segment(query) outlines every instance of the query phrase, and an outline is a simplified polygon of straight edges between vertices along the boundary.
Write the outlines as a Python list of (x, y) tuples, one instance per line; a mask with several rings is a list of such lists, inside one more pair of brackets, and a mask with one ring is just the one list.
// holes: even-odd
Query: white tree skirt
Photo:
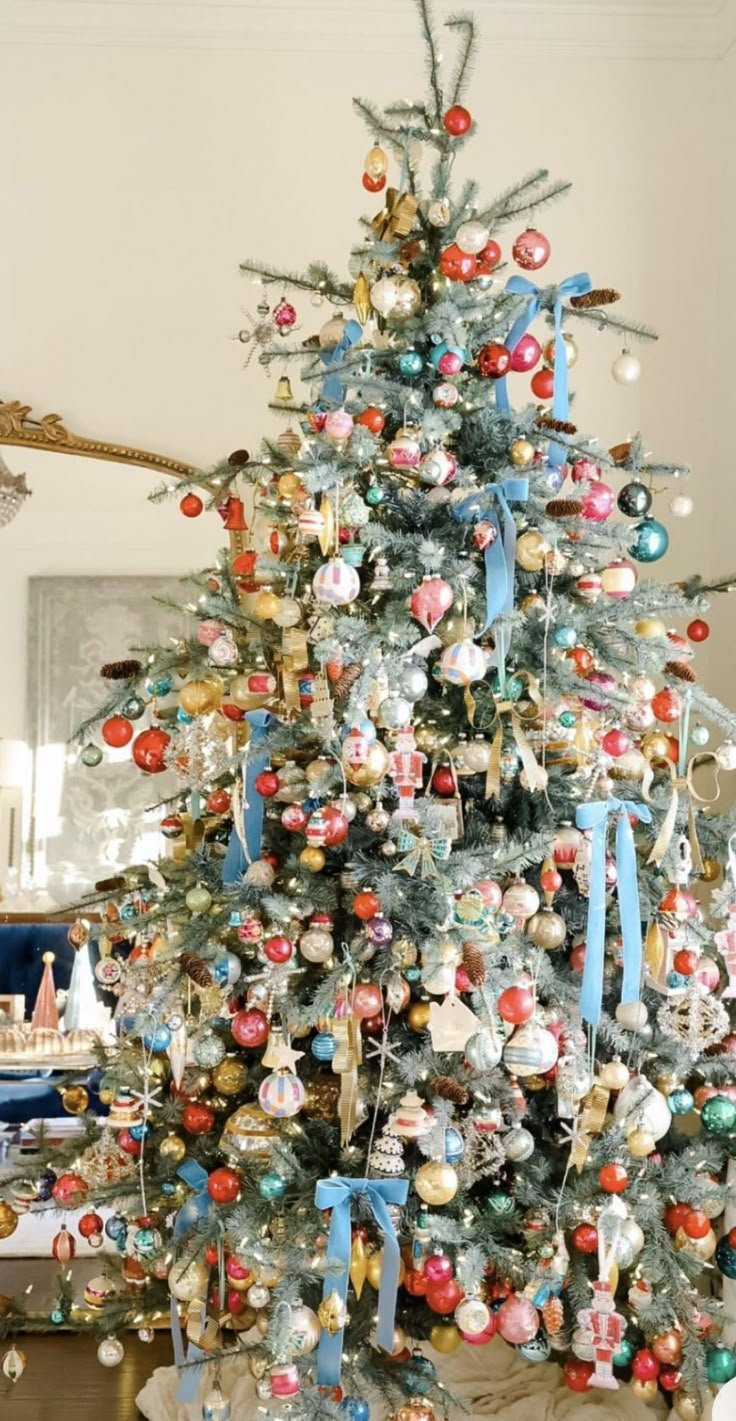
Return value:
[[(464, 1346), (449, 1358), (431, 1357), (441, 1365), (440, 1378), (449, 1390), (468, 1404), (468, 1412), (455, 1414), (471, 1421), (476, 1417), (497, 1417), (507, 1421), (567, 1421), (578, 1416), (587, 1421), (661, 1421), (668, 1411), (662, 1397), (660, 1405), (647, 1406), (635, 1398), (626, 1383), (616, 1392), (592, 1391), (584, 1396), (571, 1393), (564, 1384), (559, 1366), (549, 1363), (530, 1365), (498, 1338), (482, 1348)], [(179, 1407), (175, 1399), (178, 1381), (174, 1367), (157, 1369), (137, 1397), (137, 1405), (147, 1421), (201, 1421), (201, 1399), (211, 1382), (205, 1376), (197, 1402)], [(245, 1358), (224, 1364), (220, 1381), (223, 1392), (231, 1398), (233, 1421), (252, 1417), (258, 1403)], [(380, 1421), (384, 1414), (380, 1401), (372, 1407), (372, 1421)]]

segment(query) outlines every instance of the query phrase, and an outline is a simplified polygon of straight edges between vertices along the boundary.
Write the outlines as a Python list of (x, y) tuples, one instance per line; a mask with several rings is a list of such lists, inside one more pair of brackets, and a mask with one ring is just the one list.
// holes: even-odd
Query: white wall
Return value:
[[(387, 45), (383, 55), (292, 53), (285, 35), (283, 49), (261, 52), (169, 48), (27, 45), (4, 49), (0, 130), (12, 137), (4, 173), (0, 252), (0, 392), (61, 412), (71, 428), (207, 463), (275, 427), (264, 405), (270, 386), (256, 360), (244, 373), (242, 347), (230, 339), (242, 324), (241, 306), (254, 310), (259, 294), (237, 271), (246, 253), (298, 267), (316, 255), (343, 269), (362, 211), (373, 209), (359, 182), (368, 138), (349, 105), (355, 91), (383, 100), (421, 91), (423, 60)], [(736, 203), (719, 195), (719, 137), (728, 118), (727, 61), (661, 60), (496, 57), (487, 47), (478, 65), (470, 99), (480, 132), (459, 166), (477, 174), (490, 194), (538, 163), (575, 181), (572, 195), (539, 219), (553, 240), (550, 280), (587, 268), (597, 284), (613, 284), (625, 294), (620, 308), (657, 325), (663, 340), (641, 351), (645, 375), (635, 389), (618, 388), (607, 373), (618, 348), (612, 338), (586, 333), (575, 377), (578, 424), (614, 443), (641, 426), (655, 455), (690, 462), (697, 471), (695, 517), (676, 527), (663, 575), (680, 576), (691, 567), (707, 573), (731, 554), (720, 499), (731, 470), (715, 411), (719, 392), (731, 402), (730, 324), (721, 311)], [(4, 607), (18, 604), (21, 577), (34, 572), (167, 571), (206, 560), (207, 529), (186, 524), (172, 505), (153, 510), (145, 503), (144, 475), (67, 460), (54, 472), (54, 493), (42, 493), (40, 463), (11, 452), (9, 463), (30, 469), (38, 494), (14, 526), (25, 535), (0, 583)], [(23, 616), (5, 614), (0, 631), (4, 694), (0, 701), (0, 736), (22, 732)], [(712, 660), (721, 692), (736, 697), (723, 614), (699, 664)], [(318, 328), (326, 314), (297, 299), (303, 334)], [(9, 530), (0, 533), (0, 554), (8, 547)]]

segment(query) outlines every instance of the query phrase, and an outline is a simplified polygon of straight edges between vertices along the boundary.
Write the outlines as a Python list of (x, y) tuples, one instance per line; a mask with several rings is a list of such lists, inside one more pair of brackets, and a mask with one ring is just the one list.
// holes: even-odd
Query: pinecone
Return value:
[(344, 699), (349, 693), (355, 683), (361, 674), (362, 668), (360, 663), (350, 663), (345, 666), (336, 682), (334, 684), (334, 694), (337, 699)]
[(564, 1320), (564, 1308), (559, 1298), (555, 1297), (550, 1297), (543, 1305), (541, 1310), (545, 1326), (548, 1333), (553, 1334), (558, 1332)]
[(210, 970), (204, 961), (193, 952), (186, 951), (180, 954), (179, 961), (182, 970), (198, 987), (206, 987), (212, 985), (213, 979)]
[(132, 658), (104, 664), (99, 671), (102, 678), (112, 680), (127, 680), (135, 678), (142, 672), (142, 665), (138, 660)]
[(563, 518), (572, 517), (581, 514), (583, 510), (583, 504), (580, 500), (563, 498), (561, 499), (554, 499), (547, 503), (545, 510), (546, 515), (553, 518)]
[(450, 1076), (438, 1076), (430, 1079), (429, 1084), (430, 1091), (435, 1095), (447, 1100), (456, 1105), (461, 1106), (467, 1105), (471, 1099), (471, 1095), (467, 1088)]
[(696, 673), (686, 661), (670, 661), (665, 664), (664, 670), (669, 675), (691, 684), (697, 681)]
[(462, 964), (471, 983), (475, 987), (480, 987), (485, 980), (486, 972), (484, 960), (481, 950), (475, 943), (469, 941), (462, 944)]
[(610, 454), (615, 463), (619, 464), (625, 462), (630, 455), (632, 446), (630, 442), (626, 442), (614, 446), (609, 449)]
[(585, 309), (614, 303), (620, 299), (620, 294), (614, 288), (596, 288), (585, 294), (571, 297), (570, 305), (577, 309)]
[(544, 414), (540, 414), (536, 421), (537, 426), (541, 428), (572, 435), (577, 432), (577, 426), (569, 421), (561, 420), (557, 419), (550, 415)]

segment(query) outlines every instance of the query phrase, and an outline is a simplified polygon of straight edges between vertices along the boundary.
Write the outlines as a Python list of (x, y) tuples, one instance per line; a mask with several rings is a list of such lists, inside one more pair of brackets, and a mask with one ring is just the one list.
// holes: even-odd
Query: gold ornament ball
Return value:
[(656, 1141), (654, 1135), (648, 1130), (641, 1128), (637, 1128), (626, 1137), (626, 1147), (634, 1157), (644, 1158), (650, 1155), (656, 1148)]
[(83, 1085), (72, 1085), (65, 1088), (61, 1093), (61, 1098), (64, 1109), (72, 1116), (80, 1116), (85, 1113), (89, 1105), (89, 1094)]
[(636, 634), (646, 639), (654, 639), (666, 636), (667, 627), (661, 618), (651, 617), (646, 617), (638, 620), (635, 624), (635, 628)]
[(98, 1090), (98, 1094), (101, 1104), (108, 1106), (112, 1104), (116, 1094), (114, 1090), (110, 1088), (105, 1087)]
[(407, 1021), (410, 1029), (416, 1032), (420, 1032), (426, 1030), (429, 1024), (430, 1016), (430, 1003), (426, 1001), (413, 1002), (407, 1013)]
[(435, 725), (426, 724), (415, 727), (415, 741), (418, 749), (430, 754), (434, 753), (442, 746), (445, 738), (441, 730)]
[(710, 858), (703, 859), (703, 868), (699, 878), (705, 882), (714, 882), (719, 878), (721, 871), (721, 866), (717, 859)]
[(524, 1078), (525, 1089), (535, 1092), (540, 1091), (548, 1087), (549, 1082), (545, 1081), (543, 1077), (538, 1075), (533, 1075)]
[(520, 604), (521, 611), (526, 616), (531, 616), (542, 617), (546, 610), (546, 603), (543, 597), (535, 593), (531, 593), (523, 597)]
[(674, 1393), (673, 1404), (674, 1413), (680, 1418), (680, 1421), (700, 1421), (702, 1415), (700, 1405), (697, 1398), (680, 1391)]
[(541, 910), (533, 915), (526, 924), (525, 933), (536, 946), (545, 950), (553, 950), (559, 947), (564, 943), (567, 932), (567, 924), (562, 916), (551, 910)]
[(212, 1079), (214, 1088), (224, 1096), (238, 1095), (244, 1087), (247, 1080), (247, 1067), (243, 1062), (234, 1057), (226, 1057), (213, 1068)]
[(660, 1074), (655, 1081), (655, 1088), (667, 1097), (671, 1092), (682, 1087), (682, 1082), (676, 1073), (667, 1071)]
[[(379, 1290), (383, 1266), (383, 1249), (378, 1249), (371, 1253), (367, 1259), (366, 1280), (374, 1290)], [(400, 1258), (398, 1279), (399, 1285), (403, 1282), (406, 1275), (406, 1268), (403, 1258)]]
[(545, 564), (545, 560), (550, 550), (550, 546), (546, 539), (539, 530), (532, 529), (523, 533), (518, 539), (516, 549), (516, 561), (523, 570), (530, 572), (538, 572), (542, 570)]
[(281, 601), (277, 594), (267, 590), (258, 594), (254, 603), (254, 611), (256, 616), (262, 620), (269, 620), (273, 619), (280, 609)]
[[(569, 369), (576, 363), (579, 353), (578, 348), (573, 336), (567, 332), (563, 332), (563, 339), (565, 350), (566, 363)], [(544, 363), (553, 369), (555, 361), (555, 339), (551, 338), (543, 347), (542, 356)]]
[(652, 1378), (643, 1380), (633, 1377), (630, 1384), (632, 1393), (640, 1400), (648, 1403), (654, 1400), (658, 1393), (658, 1388), (656, 1379)]
[(334, 762), (324, 757), (318, 757), (307, 764), (305, 770), (305, 776), (308, 783), (312, 786), (318, 786), (321, 782), (326, 781), (332, 776), (334, 769)]
[(154, 1056), (148, 1063), (148, 1074), (149, 1078), (157, 1081), (162, 1081), (167, 1078), (168, 1072), (168, 1063), (167, 1059), (161, 1056)]
[(529, 467), (535, 458), (535, 447), (529, 440), (522, 438), (518, 438), (512, 444), (509, 451), (510, 462), (517, 467)]
[(653, 731), (645, 733), (641, 741), (641, 750), (647, 760), (667, 759), (670, 747), (668, 738), (663, 732)]
[(16, 1231), (18, 1224), (18, 1215), (14, 1209), (6, 1202), (0, 1200), (0, 1239), (4, 1239), (9, 1237)]
[(312, 872), (319, 872), (325, 867), (326, 857), (324, 852), (320, 847), (307, 846), (300, 852), (299, 861), (302, 866)]
[(346, 774), (348, 782), (361, 788), (371, 787), (379, 783), (383, 778), (388, 767), (388, 752), (381, 741), (377, 740), (370, 746), (368, 757), (364, 764), (355, 768), (346, 767)]
[(419, 1168), (415, 1177), (414, 1186), (418, 1195), (425, 1203), (435, 1206), (440, 1206), (450, 1202), (457, 1192), (459, 1185), (458, 1175), (453, 1166), (440, 1161), (428, 1161)]
[(717, 1238), (712, 1228), (711, 1228), (704, 1238), (698, 1239), (687, 1239), (687, 1252), (692, 1256), (696, 1257), (704, 1262), (709, 1261), (713, 1256), (716, 1250), (717, 1244)]
[(159, 1146), (159, 1154), (164, 1158), (170, 1159), (177, 1163), (181, 1162), (186, 1154), (186, 1143), (182, 1138), (174, 1134), (169, 1134), (161, 1142)]
[(651, 1349), (659, 1362), (668, 1365), (678, 1365), (682, 1356), (682, 1337), (676, 1330), (672, 1329), (654, 1337), (651, 1343)]
[[(455, 642), (473, 638), (476, 631), (476, 620), (471, 616), (466, 618), (461, 610), (452, 612), (449, 616), (444, 617), (435, 629), (435, 633), (440, 639), (443, 645), (448, 646)], [(446, 744), (448, 740), (444, 738), (440, 743)]]
[(256, 1329), (262, 1337), (266, 1336), (268, 1332), (270, 1324), (270, 1317), (268, 1312), (264, 1310), (257, 1313), (255, 1324)]
[(431, 1406), (423, 1397), (412, 1397), (409, 1401), (403, 1404), (396, 1413), (392, 1421), (436, 1421), (434, 1412)]
[(300, 476), (294, 472), (288, 471), (281, 475), (277, 482), (277, 486), (279, 494), (282, 498), (292, 498), (302, 486)]
[(438, 1323), (432, 1326), (429, 1335), (429, 1341), (434, 1350), (441, 1354), (448, 1355), (455, 1352), (461, 1344), (462, 1339), (458, 1327), (453, 1323)]
[(179, 701), (182, 709), (188, 714), (196, 717), (209, 713), (218, 707), (221, 701), (222, 687), (218, 682), (206, 680), (195, 680), (185, 683), (179, 693)]

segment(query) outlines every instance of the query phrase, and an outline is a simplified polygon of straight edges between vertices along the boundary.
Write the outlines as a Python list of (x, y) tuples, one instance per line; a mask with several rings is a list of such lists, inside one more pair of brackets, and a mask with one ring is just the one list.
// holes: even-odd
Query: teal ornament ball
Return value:
[(338, 1043), (336, 1038), (332, 1032), (318, 1032), (313, 1039), (311, 1043), (311, 1054), (318, 1060), (324, 1062), (328, 1062), (332, 1060), (336, 1053)]
[(81, 749), (80, 757), (82, 764), (89, 768), (93, 768), (99, 765), (103, 758), (103, 753), (101, 749), (93, 743), (89, 743)]
[(420, 981), (422, 976), (422, 969), (415, 965), (409, 965), (404, 971), (404, 976), (407, 982), (411, 984), (414, 984)]
[(377, 485), (371, 485), (366, 492), (365, 499), (369, 506), (376, 507), (383, 502), (385, 495), (381, 487)]
[(736, 1374), (736, 1356), (730, 1348), (721, 1345), (717, 1345), (708, 1349), (706, 1356), (706, 1372), (708, 1380), (711, 1384), (720, 1386), (733, 1379)]
[(275, 1202), (282, 1198), (286, 1190), (286, 1182), (283, 1176), (275, 1171), (270, 1171), (260, 1179), (258, 1186), (258, 1190), (261, 1197), (268, 1202)]
[(146, 704), (141, 697), (134, 695), (128, 698), (121, 708), (121, 715), (130, 720), (139, 720), (144, 713), (146, 708)]
[(697, 724), (691, 728), (690, 737), (692, 742), (696, 747), (700, 748), (708, 744), (710, 737), (710, 732), (706, 726), (701, 724)]
[(704, 1102), (701, 1111), (701, 1122), (704, 1130), (709, 1134), (722, 1135), (729, 1134), (736, 1126), (736, 1104), (725, 1096), (714, 1096)]
[(640, 518), (648, 514), (652, 503), (652, 493), (641, 481), (633, 481), (623, 486), (619, 493), (617, 501), (619, 510), (627, 516)]
[(49, 1322), (55, 1326), (60, 1326), (64, 1324), (66, 1320), (66, 1316), (64, 1310), (58, 1307), (54, 1307), (49, 1314)]
[(623, 1337), (612, 1359), (614, 1366), (621, 1367), (625, 1367), (629, 1366), (633, 1357), (635, 1350), (634, 1344), (628, 1338)]
[(674, 991), (679, 991), (684, 989), (687, 984), (687, 978), (682, 974), (672, 969), (667, 976), (667, 987)]
[(689, 1114), (694, 1108), (694, 1098), (690, 1091), (684, 1088), (679, 1088), (674, 1090), (668, 1095), (667, 1100), (669, 1108), (672, 1114), (676, 1116), (684, 1116)]
[(729, 1242), (728, 1236), (724, 1236), (719, 1240), (715, 1253), (715, 1261), (721, 1273), (729, 1279), (736, 1280), (736, 1250)]
[(144, 1030), (142, 1037), (143, 1044), (147, 1050), (157, 1053), (163, 1052), (167, 1049), (171, 1042), (172, 1034), (169, 1027), (162, 1023), (153, 1027), (153, 1029)]
[(576, 629), (571, 626), (562, 626), (555, 629), (553, 636), (554, 644), (561, 648), (569, 649), (575, 646), (578, 640), (578, 635)]
[(560, 725), (564, 728), (572, 728), (576, 724), (577, 718), (576, 713), (570, 710), (566, 710), (561, 712), (558, 718)]
[(399, 357), (398, 365), (400, 373), (405, 376), (412, 377), (420, 374), (424, 367), (424, 358), (418, 351), (410, 350), (402, 353)]
[(428, 1394), (434, 1386), (436, 1377), (436, 1368), (430, 1359), (415, 1351), (410, 1361), (402, 1368), (402, 1383), (410, 1394), (419, 1396)]
[(167, 675), (163, 675), (153, 679), (149, 679), (146, 683), (146, 689), (148, 693), (157, 697), (164, 697), (171, 693), (173, 686), (173, 678)]
[(649, 563), (655, 562), (666, 554), (669, 544), (669, 537), (666, 527), (656, 519), (647, 516), (635, 528), (635, 538), (629, 548), (630, 553), (638, 562)]
[(194, 719), (194, 716), (184, 710), (183, 707), (178, 707), (176, 711), (176, 720), (179, 724), (188, 725), (192, 723)]
[(515, 1209), (515, 1202), (511, 1195), (501, 1190), (492, 1190), (487, 1196), (483, 1204), (483, 1208), (484, 1212), (501, 1217), (512, 1215)]

